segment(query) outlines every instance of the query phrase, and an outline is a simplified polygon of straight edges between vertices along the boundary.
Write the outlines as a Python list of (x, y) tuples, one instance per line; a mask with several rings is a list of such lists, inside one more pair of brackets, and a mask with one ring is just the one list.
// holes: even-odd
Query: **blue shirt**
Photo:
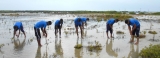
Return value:
[(82, 22), (86, 22), (87, 18), (83, 17), (82, 19), (81, 17)]
[(75, 17), (74, 22), (76, 25), (81, 25), (82, 23), (82, 19), (79, 23), (78, 20), (78, 18), (76, 18)]
[(16, 22), (14, 26), (17, 26), (19, 30), (20, 28), (21, 30), (22, 23), (20, 22)]
[[(60, 25), (60, 20), (56, 20), (55, 25)], [(63, 22), (62, 23), (63, 25)]]
[(33, 26), (38, 29), (39, 28), (46, 28), (47, 24), (46, 21), (42, 21), (44, 20), (38, 22)]
[(130, 18), (129, 20), (129, 24), (128, 25), (134, 26), (135, 23), (136, 26), (140, 26), (140, 23), (138, 22), (139, 21), (134, 18)]
[(113, 25), (115, 23), (115, 19), (114, 18), (110, 18), (107, 22), (107, 24)]

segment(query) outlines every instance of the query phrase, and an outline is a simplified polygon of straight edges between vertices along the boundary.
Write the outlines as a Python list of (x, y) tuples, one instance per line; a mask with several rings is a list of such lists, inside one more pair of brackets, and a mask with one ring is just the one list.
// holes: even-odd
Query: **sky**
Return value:
[(0, 10), (56, 10), (65, 11), (80, 10), (97, 11), (106, 11), (110, 10), (121, 11), (160, 11), (160, 0), (0, 0)]

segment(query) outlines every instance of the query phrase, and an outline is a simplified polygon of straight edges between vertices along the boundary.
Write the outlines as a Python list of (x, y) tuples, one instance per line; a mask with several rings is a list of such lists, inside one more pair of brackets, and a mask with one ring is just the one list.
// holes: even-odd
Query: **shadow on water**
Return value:
[(58, 38), (56, 38), (55, 41), (55, 49), (56, 53), (55, 51), (56, 56), (54, 57), (63, 58), (64, 58), (63, 55), (63, 51), (61, 43), (61, 38), (58, 43)]
[(23, 50), (23, 49), (25, 45), (25, 40), (26, 40), (25, 38), (22, 42), (22, 44), (19, 39), (15, 40), (14, 38), (14, 48), (16, 51), (20, 51)]
[(153, 34), (153, 38), (151, 39), (149, 39), (149, 41), (154, 42), (159, 42), (160, 40), (159, 39), (155, 39), (155, 34)]
[(0, 54), (4, 54), (3, 50), (2, 52), (0, 48)]
[[(134, 45), (132, 42), (130, 45), (130, 51), (127, 58), (138, 58), (139, 56), (138, 57), (139, 49), (139, 45)], [(136, 46), (136, 51), (134, 47), (134, 46)]]
[(106, 51), (108, 55), (116, 57), (119, 55), (112, 49), (113, 44), (113, 40), (111, 39), (110, 38), (110, 43), (108, 43), (109, 38), (108, 40), (107, 38), (106, 45)]
[(36, 56), (35, 58), (41, 58), (41, 47), (38, 46)]
[(49, 39), (44, 39), (46, 40), (46, 44), (45, 42), (46, 46), (45, 50), (46, 48), (44, 55), (43, 53), (43, 57), (41, 58), (48, 58), (49, 54), (48, 56), (48, 44), (49, 44), (47, 40)]
[[(77, 49), (75, 47), (75, 57), (78, 58), (82, 58), (82, 52), (83, 48)], [(79, 44), (79, 40), (78, 42), (79, 38), (77, 38), (76, 46), (77, 45)], [(81, 43), (82, 45), (82, 40), (81, 38), (80, 41), (81, 39), (80, 45)]]

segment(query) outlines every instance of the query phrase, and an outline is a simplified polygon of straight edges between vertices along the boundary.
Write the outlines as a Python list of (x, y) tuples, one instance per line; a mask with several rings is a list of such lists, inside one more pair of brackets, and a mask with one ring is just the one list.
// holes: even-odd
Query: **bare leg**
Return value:
[(108, 39), (109, 37), (108, 36), (108, 32), (106, 32), (107, 36)]
[(61, 39), (61, 29), (59, 29), (59, 36)]
[(43, 46), (41, 44), (41, 40), (40, 39), (38, 40), (37, 38), (38, 46), (41, 46), (39, 47)]
[(84, 21), (82, 24), (82, 28), (84, 29)]
[(26, 35), (24, 31), (23, 33), (26, 39)]
[(131, 35), (131, 38), (130, 43), (134, 42), (134, 35)]
[(139, 37), (137, 37), (137, 42), (135, 43), (136, 45), (139, 44)]
[(58, 37), (56, 36), (57, 30), (58, 29), (55, 29), (55, 37)]
[(79, 39), (78, 32), (78, 27), (74, 26), (76, 27), (76, 32)]
[(81, 34), (81, 38), (83, 38), (83, 33), (82, 35), (83, 29), (82, 31), (82, 26), (80, 26)]
[(112, 32), (110, 30), (111, 34), (110, 32), (111, 39), (112, 37)]

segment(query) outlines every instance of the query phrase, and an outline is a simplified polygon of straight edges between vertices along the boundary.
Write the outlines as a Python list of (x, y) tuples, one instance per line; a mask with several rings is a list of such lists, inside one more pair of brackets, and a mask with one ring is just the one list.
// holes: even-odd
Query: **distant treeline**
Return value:
[(147, 15), (160, 15), (160, 12), (151, 12), (153, 13), (149, 12), (145, 12), (135, 11), (56, 11), (42, 10), (34, 10), (36, 11), (30, 10), (26, 10), (28, 11), (24, 10), (24, 11), (21, 10), (17, 11), (19, 10), (14, 11), (8, 10), (0, 10), (0, 13), (49, 13), (62, 14), (69, 14), (67, 13), (72, 14), (87, 14), (94, 13), (107, 14), (134, 14)]

